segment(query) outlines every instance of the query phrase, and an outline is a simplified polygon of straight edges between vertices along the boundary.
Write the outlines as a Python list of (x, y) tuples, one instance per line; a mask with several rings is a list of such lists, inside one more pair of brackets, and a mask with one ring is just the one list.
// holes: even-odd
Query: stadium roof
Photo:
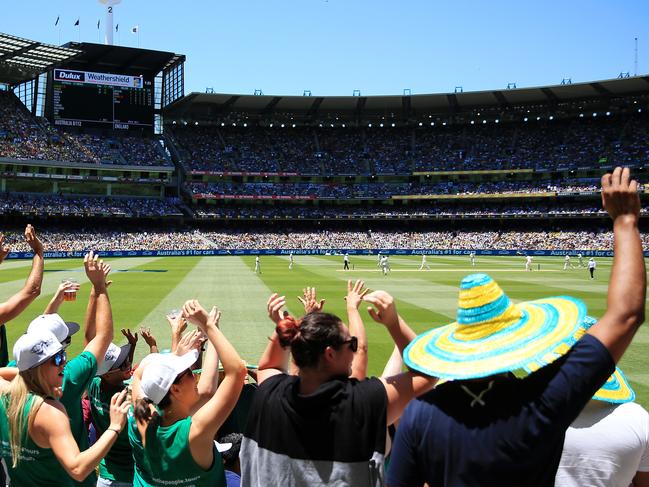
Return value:
[(65, 65), (71, 69), (86, 70), (90, 69), (107, 72), (115, 72), (120, 74), (154, 76), (164, 69), (176, 63), (185, 61), (185, 56), (169, 52), (102, 44), (69, 42), (64, 46), (81, 51), (81, 54)]
[(481, 108), (505, 108), (540, 104), (544, 105), (583, 100), (619, 97), (630, 95), (649, 95), (649, 75), (628, 78), (528, 88), (467, 92), (393, 96), (287, 96), (192, 93), (166, 107), (165, 116), (168, 120), (212, 120), (236, 112), (259, 117), (289, 114), (298, 118), (313, 118), (337, 115), (362, 118), (366, 117), (389, 116), (405, 118), (428, 114), (449, 114)]
[(60, 47), (0, 33), (0, 82), (12, 85), (34, 78), (40, 74), (69, 61), (82, 52), (78, 49), (67, 47)]

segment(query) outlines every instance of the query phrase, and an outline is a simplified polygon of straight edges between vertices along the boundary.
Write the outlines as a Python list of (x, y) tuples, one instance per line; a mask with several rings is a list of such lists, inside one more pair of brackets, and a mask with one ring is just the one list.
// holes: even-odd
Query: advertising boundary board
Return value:
[[(234, 250), (218, 249), (176, 250), (101, 251), (97, 252), (101, 257), (154, 257), (177, 256), (222, 256), (233, 255), (237, 256), (254, 255), (297, 255), (342, 255), (346, 252), (350, 255), (375, 255), (379, 254), (403, 256), (408, 255), (459, 256), (468, 256), (472, 251), (478, 256), (488, 255), (493, 256), (563, 256), (567, 254), (573, 256), (580, 254), (584, 257), (613, 257), (613, 251), (597, 250), (535, 250), (531, 249), (517, 250), (498, 250), (480, 249), (470, 250), (448, 249), (350, 249), (339, 248), (335, 249), (238, 249)], [(74, 258), (83, 258), (87, 251), (68, 251), (62, 252), (50, 251), (45, 253), (45, 258), (51, 259)], [(9, 252), (7, 259), (31, 259), (34, 254), (30, 252)], [(649, 251), (644, 251), (645, 257), (649, 257)]]

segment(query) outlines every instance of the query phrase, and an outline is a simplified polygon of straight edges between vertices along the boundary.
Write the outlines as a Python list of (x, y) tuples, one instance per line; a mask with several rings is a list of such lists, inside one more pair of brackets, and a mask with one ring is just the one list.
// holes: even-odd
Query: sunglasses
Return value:
[(349, 340), (344, 341), (340, 344), (343, 345), (348, 344), (351, 351), (355, 353), (357, 351), (358, 347), (358, 339), (356, 336), (352, 336)]
[(193, 373), (191, 369), (186, 369), (185, 371), (178, 375), (174, 381), (174, 384), (177, 384), (181, 382), (185, 376), (189, 375), (193, 377)]
[(57, 367), (63, 365), (67, 362), (67, 355), (65, 350), (62, 350), (58, 352), (51, 358), (51, 362)]

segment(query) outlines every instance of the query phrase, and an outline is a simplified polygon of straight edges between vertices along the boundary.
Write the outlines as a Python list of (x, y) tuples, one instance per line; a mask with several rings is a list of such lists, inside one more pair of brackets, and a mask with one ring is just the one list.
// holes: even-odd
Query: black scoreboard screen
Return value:
[(95, 127), (112, 128), (118, 130), (128, 130), (136, 128), (152, 130), (154, 119), (154, 92), (152, 80), (137, 76), (62, 69), (54, 69), (51, 86), (51, 121), (58, 126)]

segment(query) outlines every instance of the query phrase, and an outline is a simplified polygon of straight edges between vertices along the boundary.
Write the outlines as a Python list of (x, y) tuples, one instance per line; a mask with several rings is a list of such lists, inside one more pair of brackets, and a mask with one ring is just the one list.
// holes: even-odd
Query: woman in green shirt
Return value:
[[(227, 418), (237, 402), (246, 374), (246, 367), (235, 350), (218, 328), (220, 314), (215, 307), (209, 315), (196, 300), (185, 302), (182, 314), (208, 337), (209, 343), (204, 362), (200, 381), (197, 386), (191, 368), (197, 358), (197, 352), (193, 350), (181, 356), (172, 354), (151, 356), (143, 361), (136, 371), (132, 385), (132, 393), (135, 400), (134, 415), (129, 417), (129, 438), (131, 442), (135, 464), (134, 487), (162, 486), (187, 487), (225, 487), (224, 469), (220, 455), (215, 449), (214, 438), (218, 429)], [(218, 376), (218, 358), (220, 358), (225, 374), (222, 382), (216, 390), (216, 380)]]
[(72, 485), (72, 479), (80, 482), (92, 472), (111, 447), (125, 424), (129, 406), (125, 392), (113, 396), (110, 408), (110, 426), (92, 447), (81, 453), (71, 432), (69, 419), (64, 406), (58, 400), (62, 393), (63, 372), (67, 359), (66, 352), (54, 334), (46, 330), (35, 330), (21, 336), (15, 343), (13, 351), (19, 373), (9, 382), (0, 378), (0, 437), (2, 441), (2, 455), (9, 469), (12, 487), (34, 486), (47, 487), (56, 487)]

